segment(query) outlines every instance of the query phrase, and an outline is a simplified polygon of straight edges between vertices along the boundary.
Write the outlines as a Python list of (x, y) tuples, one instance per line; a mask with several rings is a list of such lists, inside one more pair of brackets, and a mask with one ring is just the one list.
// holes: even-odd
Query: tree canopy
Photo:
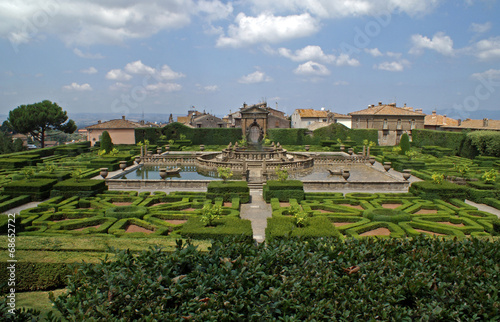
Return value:
[(9, 112), (8, 118), (9, 126), (15, 131), (19, 133), (32, 135), (33, 138), (41, 143), (42, 149), (45, 145), (45, 132), (50, 129), (60, 130), (66, 133), (73, 133), (77, 127), (73, 120), (68, 120), (67, 112), (62, 110), (62, 109), (59, 105), (48, 100), (43, 100), (45, 101), (27, 105), (22, 105)]
[(101, 150), (105, 150), (106, 152), (107, 153), (111, 152), (113, 148), (113, 145), (112, 140), (108, 132), (109, 131), (103, 131), (101, 135), (100, 142), (101, 142), (100, 145)]

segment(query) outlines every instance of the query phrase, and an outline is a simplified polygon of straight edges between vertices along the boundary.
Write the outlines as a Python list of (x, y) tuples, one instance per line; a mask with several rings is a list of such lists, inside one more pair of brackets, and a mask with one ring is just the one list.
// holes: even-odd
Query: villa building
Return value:
[(425, 129), (436, 130), (441, 130), (446, 127), (449, 126), (458, 126), (458, 120), (453, 119), (448, 117), (445, 115), (441, 115), (437, 114), (435, 110), (430, 115), (426, 115), (424, 121), (424, 127)]
[(99, 120), (97, 124), (86, 127), (87, 133), (87, 140), (91, 142), (91, 146), (94, 146), (96, 142), (100, 141), (100, 137), (104, 131), (108, 132), (114, 144), (135, 144), (135, 129), (141, 127), (145, 127), (142, 124), (125, 119), (123, 115), (121, 119), (110, 120), (106, 122), (102, 122)]
[(323, 110), (305, 109), (296, 109), (291, 116), (291, 124), (292, 128), (306, 128), (310, 130), (314, 130), (323, 127), (327, 126), (333, 123), (340, 123), (344, 125), (349, 128), (351, 128), (351, 116)]
[(386, 104), (379, 102), (377, 106), (371, 105), (366, 109), (349, 113), (352, 117), (352, 129), (378, 129), (378, 141), (380, 145), (395, 145), (399, 144), (400, 139), (403, 133), (407, 133), (411, 137), (411, 130), (416, 129), (423, 129), (425, 116), (421, 109), (417, 109), (414, 111), (412, 107), (400, 107), (396, 107), (396, 103)]
[(458, 120), (456, 125), (451, 125), (443, 126), (442, 129), (448, 131), (452, 131), (459, 132), (463, 130), (470, 130), (474, 131), (481, 130), (500, 131), (500, 120), (493, 120), (486, 118), (479, 120), (474, 120), (469, 118), (462, 121)]

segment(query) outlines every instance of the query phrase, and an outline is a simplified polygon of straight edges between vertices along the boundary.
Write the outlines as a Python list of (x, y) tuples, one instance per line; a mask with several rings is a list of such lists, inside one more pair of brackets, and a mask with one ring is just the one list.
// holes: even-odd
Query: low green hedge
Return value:
[[(67, 275), (70, 275), (74, 272), (67, 263), (51, 263), (29, 262), (20, 261), (16, 263), (16, 276), (21, 277), (16, 279), (16, 292), (25, 291), (32, 291), (54, 289), (65, 287), (67, 283)], [(7, 283), (9, 276), (7, 268), (10, 264), (6, 262), (0, 262), (0, 270), (3, 274), (0, 274), (0, 293), (5, 294), (10, 288)]]
[(496, 198), (484, 198), (483, 201), (486, 204), (490, 206), (500, 210), (500, 200), (499, 200)]
[(295, 199), (299, 201), (304, 200), (305, 197), (303, 187), (303, 183), (298, 180), (288, 180), (284, 181), (270, 180), (263, 186), (263, 197), (267, 203), (273, 198), (277, 198), (280, 201), (288, 201), (291, 199)]
[(250, 201), (250, 197), (248, 183), (245, 181), (225, 181), (227, 182), (219, 181), (213, 181), (208, 184), (206, 198), (213, 200), (218, 197), (222, 197), (224, 201), (231, 201), (233, 198), (238, 197), (240, 198), (240, 203), (247, 203)]
[(70, 179), (63, 181), (56, 184), (51, 192), (51, 197), (59, 196), (61, 195), (67, 197), (76, 196), (83, 197), (87, 197), (94, 196), (107, 190), (107, 187), (104, 180), (80, 179)]
[(205, 226), (200, 217), (192, 217), (184, 224), (180, 230), (180, 234), (185, 238), (200, 239), (222, 240), (226, 237), (240, 237), (242, 240), (253, 241), (253, 234), (250, 220), (245, 220), (233, 217), (225, 217), (215, 220), (215, 226), (211, 227)]
[(304, 227), (297, 227), (295, 224), (295, 218), (291, 217), (274, 216), (267, 219), (266, 240), (271, 241), (277, 239), (301, 238), (310, 239), (321, 237), (333, 237), (342, 238), (342, 234), (337, 230), (333, 224), (327, 217), (321, 216), (310, 217), (306, 219)]
[(27, 203), (31, 201), (31, 196), (29, 195), (22, 195), (12, 198), (8, 197), (10, 199), (0, 203), (0, 213), (4, 212), (8, 210), (22, 205)]
[(451, 183), (446, 181), (441, 184), (436, 184), (432, 182), (426, 181), (422, 181), (418, 182), (413, 182), (408, 191), (424, 199), (441, 199), (448, 200), (454, 198), (462, 199), (466, 199), (467, 195), (467, 187)]
[(54, 185), (58, 181), (54, 179), (24, 179), (26, 180), (15, 181), (4, 186), (4, 190), (3, 194), (9, 195), (13, 197), (24, 195), (30, 195), (32, 200), (35, 201), (43, 200), (49, 197), (50, 191)]
[(372, 221), (379, 221), (397, 223), (405, 221), (411, 221), (411, 215), (403, 211), (399, 210), (390, 209), (382, 208), (376, 208), (374, 209), (368, 209), (363, 212), (363, 217), (367, 218)]
[(106, 217), (112, 217), (120, 219), (127, 218), (135, 218), (142, 219), (148, 212), (148, 208), (139, 206), (115, 206), (117, 207), (112, 207), (105, 210), (105, 213)]

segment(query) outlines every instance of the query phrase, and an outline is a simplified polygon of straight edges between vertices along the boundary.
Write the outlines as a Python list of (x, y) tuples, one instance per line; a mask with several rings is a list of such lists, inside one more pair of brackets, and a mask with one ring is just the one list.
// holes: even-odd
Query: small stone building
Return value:
[(110, 120), (106, 122), (102, 122), (99, 120), (97, 124), (86, 127), (87, 133), (87, 140), (91, 142), (91, 146), (94, 146), (96, 142), (100, 141), (100, 137), (104, 131), (108, 131), (112, 141), (115, 144), (135, 144), (135, 129), (139, 127), (144, 127), (139, 123), (124, 119), (126, 118), (123, 115), (121, 119)]
[(378, 139), (379, 145), (387, 146), (391, 146), (399, 144), (400, 139), (403, 133), (407, 133), (411, 137), (411, 131), (414, 129), (424, 129), (424, 120), (426, 115), (419, 109), (414, 110), (411, 106), (397, 107), (395, 103), (387, 104), (383, 104), (379, 101), (378, 105), (371, 105), (366, 109), (349, 113), (352, 117), (352, 129), (378, 129)]

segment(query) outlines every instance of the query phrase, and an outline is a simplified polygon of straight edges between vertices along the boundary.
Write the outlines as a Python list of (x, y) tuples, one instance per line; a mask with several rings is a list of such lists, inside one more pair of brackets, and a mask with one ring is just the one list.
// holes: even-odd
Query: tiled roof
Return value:
[(190, 122), (191, 117), (189, 116), (180, 116), (178, 117), (177, 118), (177, 122), (185, 124)]
[(301, 118), (326, 118), (327, 116), (327, 112), (325, 111), (320, 111), (312, 109), (296, 109), (297, 113), (299, 114)]
[(451, 128), (465, 129), (486, 130), (500, 130), (500, 120), (487, 120), (488, 126), (484, 126), (484, 120), (479, 120), (465, 119), (467, 120), (462, 121), (460, 126), (446, 126), (444, 127)]
[(86, 127), (88, 129), (125, 129), (129, 128), (131, 129), (141, 127), (142, 125), (136, 122), (131, 121), (123, 119), (114, 119), (116, 120), (111, 120), (109, 121), (96, 124)]
[(392, 115), (413, 116), (424, 116), (425, 114), (420, 112), (416, 112), (409, 109), (411, 108), (402, 108), (391, 105), (376, 105), (378, 106), (369, 107), (366, 109), (354, 112), (349, 113), (349, 115)]
[(424, 121), (424, 125), (435, 126), (458, 126), (458, 120), (457, 120), (444, 116), (445, 115), (431, 114), (430, 115), (426, 115)]
[(349, 115), (342, 114), (334, 112), (330, 112), (328, 113), (332, 113), (334, 118), (341, 118), (350, 119), (353, 118)]

